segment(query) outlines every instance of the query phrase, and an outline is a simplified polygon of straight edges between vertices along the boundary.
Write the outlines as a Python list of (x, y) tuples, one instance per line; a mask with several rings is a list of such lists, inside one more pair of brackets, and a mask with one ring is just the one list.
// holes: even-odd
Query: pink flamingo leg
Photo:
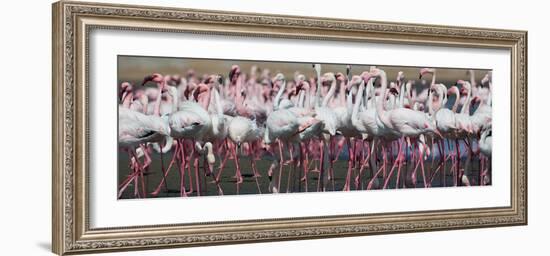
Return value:
[(239, 163), (237, 153), (237, 147), (233, 147), (233, 153), (235, 162), (236, 170), (236, 175), (235, 173), (236, 180), (236, 189), (238, 195), (240, 190), (240, 185), (243, 181), (242, 177)]
[[(400, 141), (398, 149), (399, 150), (397, 159), (395, 160), (399, 161), (398, 168), (398, 170), (396, 178), (396, 184), (395, 188), (398, 189), (399, 187), (399, 182), (401, 175), (401, 170), (402, 164), (405, 159), (405, 156), (403, 150), (403, 141)], [(391, 177), (391, 174), (390, 175)]]
[(193, 144), (189, 145), (188, 143), (188, 148), (189, 148), (188, 152), (185, 152), (185, 141), (182, 142), (183, 147), (182, 156), (183, 157), (187, 156), (187, 160), (185, 162), (186, 166), (188, 170), (187, 173), (188, 175), (189, 193), (193, 193), (195, 190), (193, 182), (192, 174), (193, 172), (192, 167), (194, 152), (194, 148)]
[[(412, 147), (411, 153), (413, 153), (413, 158), (418, 158), (416, 161), (414, 171), (413, 169), (412, 178), (413, 185), (416, 189), (417, 185), (417, 178), (416, 174), (419, 166), (420, 166), (420, 162), (422, 161), (421, 157), (416, 155), (416, 143), (411, 143), (411, 147)], [(414, 164), (414, 161), (413, 162)]]
[(201, 196), (201, 192), (202, 188), (200, 181), (199, 168), (199, 158), (197, 153), (194, 153), (193, 164), (194, 164), (195, 178), (197, 192), (197, 196)]
[[(418, 147), (419, 155), (419, 159), (421, 167), (422, 175), (424, 186), (424, 188), (428, 188), (428, 183), (427, 183), (425, 171), (424, 164), (423, 152), (421, 150), (419, 146)], [(424, 146), (426, 146), (425, 143)]]
[[(185, 167), (186, 163), (189, 167), (190, 165), (191, 158), (190, 158), (186, 161), (184, 142), (183, 138), (179, 141), (181, 142), (180, 158), (181, 162), (179, 166), (180, 168), (180, 196), (187, 197), (187, 192), (185, 186)], [(189, 178), (189, 183), (191, 188), (192, 188), (192, 180), (193, 179)], [(188, 174), (189, 172), (189, 177), (191, 177), (190, 174), (191, 171), (189, 169)], [(190, 193), (194, 191), (191, 189)]]
[[(399, 139), (398, 146), (398, 153), (393, 165), (392, 166), (389, 173), (385, 179), (384, 186), (383, 184), (383, 189), (386, 189), (392, 176), (394, 171), (398, 164), (399, 166), (400, 164), (401, 155), (402, 139)], [(397, 185), (399, 179), (400, 171), (398, 171), (397, 180)], [(399, 168), (398, 168), (399, 170), (401, 169)]]
[(281, 191), (280, 189), (282, 177), (283, 172), (284, 158), (283, 152), (282, 147), (283, 149), (283, 143), (279, 140), (278, 139), (279, 155), (280, 156), (279, 163), (279, 175), (278, 180), (277, 191)]
[(382, 171), (385, 170), (386, 166), (386, 161), (387, 153), (384, 144), (382, 144), (382, 155), (383, 161), (382, 165), (378, 170), (373, 176), (369, 182), (367, 188), (367, 190), (371, 190), (377, 178)]
[(161, 180), (161, 182), (154, 191), (154, 192), (151, 193), (151, 195), (156, 196), (160, 193), (160, 189), (165, 182), (167, 182), (166, 179), (166, 178), (170, 171), (172, 166), (176, 161), (176, 159), (179, 159), (179, 156), (181, 148), (181, 143), (178, 141), (177, 141), (173, 155), (171, 160), (165, 172), (163, 172), (163, 177)]
[(254, 147), (255, 149), (253, 142), (248, 144), (250, 144), (251, 151), (250, 149), (249, 153), (249, 157), (251, 162), (251, 165), (254, 175), (252, 176), (256, 179), (255, 180), (259, 194), (263, 194), (262, 193), (259, 182), (258, 177), (260, 177), (259, 173), (257, 170), (255, 160), (254, 151), (255, 153)]
[(319, 165), (319, 172), (317, 188), (317, 192), (321, 191), (320, 189), (322, 183), (322, 191), (325, 191), (324, 172), (324, 142), (323, 138), (321, 138), (319, 144), (320, 148)]
[(352, 144), (350, 138), (346, 138), (346, 142), (348, 145), (348, 167), (345, 184), (343, 190), (346, 191), (350, 191), (350, 187), (352, 171), (354, 163), (354, 156), (355, 152), (352, 146)]
[(218, 169), (218, 173), (216, 177), (217, 182), (219, 182), (221, 176), (227, 161), (229, 158), (231, 154), (229, 152), (230, 149), (229, 142), (226, 138), (224, 145), (225, 149), (224, 157)]
[(301, 191), (301, 183), (303, 180), (305, 188), (305, 192), (308, 192), (308, 165), (309, 165), (307, 156), (306, 155), (306, 147), (304, 142), (300, 142), (299, 147), (300, 152), (300, 156), (301, 166), (303, 170), (303, 176), (300, 180), (299, 185), (299, 191)]
[(455, 184), (457, 184), (457, 186), (461, 186), (462, 185), (460, 172), (460, 163), (461, 159), (460, 148), (459, 140), (457, 139), (455, 140), (456, 148), (456, 170), (455, 168), (456, 174), (456, 180)]
[(292, 168), (289, 169), (287, 177), (286, 192), (287, 193), (289, 193), (291, 190), (291, 182), (292, 176), (295, 171), (296, 165), (293, 156), (293, 150), (292, 152), (293, 147), (292, 143), (288, 142), (287, 141), (287, 146), (290, 150), (289, 149), (290, 159), (290, 163), (292, 163)]

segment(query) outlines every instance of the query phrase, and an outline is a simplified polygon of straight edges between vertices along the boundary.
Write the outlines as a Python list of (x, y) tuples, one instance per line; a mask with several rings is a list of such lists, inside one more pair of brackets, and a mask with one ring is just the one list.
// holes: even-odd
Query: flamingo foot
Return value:
[(239, 177), (234, 177), (236, 180), (236, 184), (240, 184), (243, 183), (243, 177), (241, 176), (237, 176)]

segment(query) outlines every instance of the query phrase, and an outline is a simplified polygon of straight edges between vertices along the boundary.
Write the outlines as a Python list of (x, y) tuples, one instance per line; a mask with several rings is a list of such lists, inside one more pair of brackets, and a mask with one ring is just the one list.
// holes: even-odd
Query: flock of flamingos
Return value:
[[(436, 180), (440, 186), (490, 185), (492, 140), (491, 73), (484, 74), (483, 79), (476, 81), (473, 69), (464, 73), (465, 78), (450, 87), (437, 82), (435, 68), (419, 69), (420, 80), (407, 80), (400, 71), (391, 79), (384, 70), (374, 67), (354, 74), (349, 64), (346, 73), (322, 73), (321, 64), (311, 64), (316, 77), (308, 77), (297, 72), (290, 80), (280, 73), (274, 75), (253, 65), (249, 73), (243, 72), (238, 65), (233, 65), (227, 77), (216, 74), (197, 74), (191, 69), (183, 76), (154, 73), (145, 77), (141, 84), (123, 83), (119, 85), (120, 93), (118, 142), (121, 151), (128, 153), (130, 172), (119, 181), (118, 198), (131, 187), (135, 198), (155, 197), (168, 190), (167, 177), (171, 171), (179, 172), (179, 192), (182, 197), (205, 195), (206, 184), (215, 184), (217, 194), (224, 195), (221, 176), (228, 161), (234, 162), (235, 175), (226, 183), (235, 188), (238, 195), (243, 179), (242, 160), (250, 161), (251, 170), (246, 170), (255, 181), (258, 193), (302, 192), (336, 190), (354, 190), (420, 187), (431, 187)], [(162, 177), (153, 191), (147, 191), (143, 175), (156, 171)], [(160, 170), (150, 170), (152, 153), (160, 154)], [(256, 161), (267, 158), (271, 162), (268, 170), (258, 171)], [(345, 185), (335, 188), (334, 180), (336, 171), (345, 176)], [(340, 158), (347, 159), (347, 168), (334, 169), (334, 162)], [(269, 188), (261, 187), (260, 179), (269, 180)], [(281, 183), (286, 183), (286, 191), (281, 191)], [(431, 76), (431, 83), (420, 79)], [(474, 163), (479, 167), (477, 172), (472, 171)]]

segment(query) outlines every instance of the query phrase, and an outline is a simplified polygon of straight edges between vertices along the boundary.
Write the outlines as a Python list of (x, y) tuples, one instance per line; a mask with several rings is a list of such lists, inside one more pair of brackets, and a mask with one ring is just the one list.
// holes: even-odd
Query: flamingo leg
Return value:
[[(135, 158), (132, 150), (128, 150), (128, 152), (131, 163), (132, 174), (129, 175), (119, 186), (118, 198), (120, 198), (128, 186), (133, 182), (134, 182), (136, 188), (137, 188), (137, 178), (139, 175), (139, 170), (140, 168), (136, 158)], [(136, 190), (135, 188), (134, 190), (134, 194), (136, 194)]]
[(455, 168), (456, 174), (456, 180), (455, 184), (457, 184), (457, 186), (461, 186), (462, 185), (460, 171), (460, 163), (461, 159), (460, 148), (459, 140), (457, 139), (455, 140), (456, 150), (456, 170)]
[(348, 145), (348, 167), (345, 184), (343, 189), (344, 191), (348, 191), (350, 190), (350, 186), (352, 171), (354, 163), (354, 151), (350, 138), (346, 138), (346, 142)]
[(324, 142), (323, 138), (321, 138), (319, 144), (320, 148), (319, 165), (319, 172), (317, 188), (317, 192), (321, 191), (320, 190), (321, 185), (322, 183), (322, 191), (325, 191), (324, 172)]
[(300, 142), (299, 146), (300, 152), (300, 156), (301, 166), (303, 170), (303, 176), (300, 180), (298, 184), (299, 186), (298, 190), (301, 191), (301, 185), (302, 181), (304, 182), (305, 190), (305, 192), (308, 192), (308, 175), (307, 177), (308, 171), (308, 160), (306, 154), (306, 147), (304, 142)]
[(398, 168), (398, 170), (396, 178), (396, 184), (395, 188), (398, 189), (399, 187), (399, 182), (401, 175), (401, 170), (402, 164), (405, 158), (403, 150), (403, 141), (401, 140), (399, 144), (399, 150), (398, 154), (397, 161), (399, 161)]
[[(185, 186), (185, 167), (186, 163), (189, 164), (190, 158), (189, 161), (186, 161), (184, 142), (183, 138), (179, 140), (181, 141), (180, 158), (181, 162), (179, 166), (180, 168), (180, 196), (188, 197), (187, 196), (187, 192)], [(191, 178), (189, 178), (189, 182), (191, 187), (192, 187), (192, 182)], [(191, 190), (190, 194), (192, 192), (192, 188)]]
[(367, 189), (367, 190), (371, 190), (379, 175), (386, 167), (386, 161), (387, 153), (384, 144), (382, 144), (382, 156), (383, 160), (382, 161), (382, 165), (378, 170), (373, 176), (368, 184)]
[(292, 143), (288, 142), (287, 141), (287, 146), (290, 150), (289, 149), (290, 159), (289, 161), (292, 163), (293, 167), (289, 169), (287, 176), (286, 193), (290, 193), (288, 192), (292, 190), (290, 188), (291, 182), (291, 178), (293, 173), (294, 173), (296, 165), (295, 166), (295, 162), (293, 158), (293, 153), (292, 149), (293, 147)]
[[(191, 152), (188, 154), (188, 158), (186, 162), (186, 163), (188, 170), (187, 175), (188, 173), (189, 193), (193, 193), (195, 189), (194, 189), (193, 185), (192, 172), (192, 165), (194, 153), (194, 140), (191, 145), (189, 147)], [(183, 146), (182, 157), (185, 157), (185, 144), (184, 146), (185, 141), (183, 141), (182, 144)]]
[[(166, 141), (164, 138), (163, 141), (159, 144), (161, 149), (160, 152), (161, 172), (162, 170), (163, 176), (164, 177), (166, 177), (166, 172), (164, 164), (164, 154), (162, 149), (163, 149), (166, 143)], [(166, 192), (170, 191), (169, 190), (168, 184), (166, 180), (164, 183), (164, 184)]]
[(233, 153), (236, 169), (236, 173), (235, 175), (236, 179), (236, 183), (237, 195), (238, 193), (239, 195), (240, 185), (243, 181), (242, 175), (238, 159), (237, 151), (237, 147), (233, 147)]
[(260, 176), (257, 170), (255, 161), (254, 152), (254, 144), (249, 142), (251, 150), (249, 151), (249, 155), (251, 163), (251, 165), (254, 175), (252, 176), (256, 179), (255, 180), (259, 194), (263, 194), (262, 193), (258, 179)]
[(161, 182), (154, 191), (154, 192), (151, 193), (151, 195), (156, 196), (160, 193), (160, 188), (161, 188), (163, 184), (167, 182), (166, 178), (170, 171), (172, 166), (176, 161), (179, 157), (180, 152), (181, 148), (181, 144), (177, 139), (176, 143), (176, 147), (173, 154), (172, 158), (165, 172), (163, 172), (163, 177), (161, 180)]
[[(423, 155), (424, 153), (420, 148), (420, 146), (418, 146), (419, 155), (419, 159), (421, 167), (422, 176), (424, 185), (424, 188), (428, 188), (428, 184), (426, 178), (425, 170), (424, 165), (424, 159)], [(427, 146), (424, 143), (422, 144), (425, 146)]]
[[(384, 178), (385, 182), (384, 181), (383, 189), (386, 189), (392, 176), (396, 166), (400, 163), (399, 162), (401, 154), (402, 138), (400, 138), (398, 144), (398, 151), (397, 156), (388, 175)], [(399, 174), (400, 174), (398, 170), (398, 174), (397, 179), (398, 181)]]
[(367, 165), (371, 155), (370, 152), (369, 143), (365, 142), (363, 142), (365, 146), (366, 143), (366, 156), (364, 154), (365, 154), (364, 149), (361, 154), (362, 154), (362, 155), (359, 168), (359, 171), (355, 179), (355, 186), (356, 190), (360, 190), (359, 189), (363, 190), (363, 186), (362, 179), (364, 168), (366, 168)]
[(216, 176), (216, 180), (219, 182), (221, 176), (227, 161), (229, 158), (231, 154), (229, 152), (230, 148), (228, 139), (225, 139), (225, 142), (223, 147), (225, 147), (224, 157), (218, 169), (218, 173)]

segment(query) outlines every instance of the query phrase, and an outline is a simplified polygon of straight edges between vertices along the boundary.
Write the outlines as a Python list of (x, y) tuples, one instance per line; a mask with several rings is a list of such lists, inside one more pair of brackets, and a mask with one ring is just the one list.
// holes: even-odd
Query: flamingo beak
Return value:
[(125, 98), (127, 93), (126, 92), (126, 88), (121, 88), (121, 90), (119, 92), (119, 98), (121, 102), (124, 98)]
[(154, 75), (148, 75), (150, 76), (146, 76), (143, 81), (141, 85), (144, 86), (147, 82), (152, 81), (154, 77), (152, 76)]

